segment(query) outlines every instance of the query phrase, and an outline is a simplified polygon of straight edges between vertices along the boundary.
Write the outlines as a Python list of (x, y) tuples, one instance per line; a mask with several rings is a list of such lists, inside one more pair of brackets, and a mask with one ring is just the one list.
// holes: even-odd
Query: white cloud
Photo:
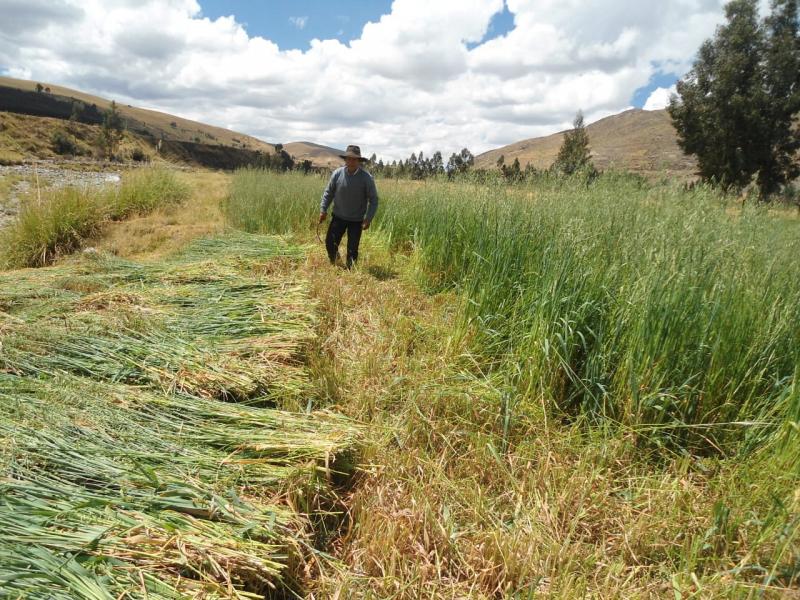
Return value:
[[(0, 0), (0, 12), (14, 17), (0, 20), (0, 70), (30, 78), (70, 86), (133, 104), (150, 107), (240, 130), (273, 142), (307, 140), (338, 146), (358, 142), (367, 153), (397, 159), (422, 150), (427, 154), (439, 148), (445, 155), (466, 146), (476, 153), (511, 142), (568, 128), (577, 109), (583, 110), (588, 122), (628, 108), (633, 93), (659, 71), (681, 75), (687, 70), (698, 47), (722, 20), (722, 0), (666, 0), (656, 4), (632, 0), (610, 0), (588, 3), (578, 0), (505, 0), (515, 19), (512, 31), (469, 50), (467, 45), (483, 39), (493, 15), (502, 9), (504, 0), (394, 0), (391, 13), (365, 26), (357, 38), (345, 43), (335, 40), (312, 40), (309, 49), (281, 51), (272, 41), (249, 35), (234, 16), (208, 20), (195, 0)], [(658, 96), (647, 101), (653, 107)]]
[(289, 20), (295, 27), (301, 30), (305, 28), (309, 18), (308, 16), (290, 16)]
[(668, 88), (658, 87), (649, 95), (642, 109), (650, 111), (662, 109), (669, 105), (671, 95), (676, 94), (676, 86), (674, 85)]

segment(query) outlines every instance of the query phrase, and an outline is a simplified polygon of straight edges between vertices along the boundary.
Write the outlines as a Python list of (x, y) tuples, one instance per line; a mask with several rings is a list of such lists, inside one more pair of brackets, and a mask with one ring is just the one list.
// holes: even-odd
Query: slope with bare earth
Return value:
[(298, 163), (308, 159), (314, 167), (325, 168), (334, 168), (340, 166), (343, 162), (340, 156), (344, 151), (330, 147), (305, 141), (284, 144), (284, 148)]
[[(155, 138), (175, 141), (212, 143), (268, 152), (273, 152), (275, 147), (254, 137), (222, 128), (194, 121), (158, 111), (135, 107), (124, 104), (118, 104), (118, 109), (123, 119), (128, 120), (128, 128), (135, 131), (146, 132)], [(110, 107), (110, 100), (58, 85), (42, 83), (49, 92), (41, 91), (38, 95), (66, 101), (76, 100), (90, 106), (95, 105), (100, 112)], [(0, 77), (0, 110), (15, 112), (26, 112), (20, 107), (15, 105), (14, 92), (36, 92), (36, 87), (39, 82)], [(58, 115), (40, 114), (37, 116), (56, 116)]]
[[(677, 143), (677, 135), (666, 110), (648, 111), (633, 109), (600, 120), (587, 126), (593, 163), (601, 170), (613, 168), (626, 170), (649, 176), (666, 175), (684, 179), (692, 179), (697, 168), (695, 161), (683, 154)], [(475, 161), (476, 167), (495, 168), (498, 158), (503, 155), (506, 164), (511, 164), (516, 157), (523, 168), (528, 162), (538, 169), (546, 169), (552, 164), (562, 143), (565, 131), (548, 136), (524, 140), (478, 155)]]

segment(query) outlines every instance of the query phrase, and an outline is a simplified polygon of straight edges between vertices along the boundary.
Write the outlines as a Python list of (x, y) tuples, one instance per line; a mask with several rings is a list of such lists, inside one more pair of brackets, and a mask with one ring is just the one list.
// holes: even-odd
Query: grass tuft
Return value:
[(56, 258), (70, 253), (84, 245), (85, 241), (97, 235), (105, 221), (124, 219), (136, 214), (146, 214), (158, 208), (178, 204), (188, 197), (188, 188), (175, 177), (174, 173), (162, 169), (148, 168), (126, 175), (119, 189), (94, 190), (69, 187), (45, 192), (43, 196), (29, 199), (23, 206), (16, 220), (0, 232), (0, 266), (7, 268), (38, 267), (52, 263)]

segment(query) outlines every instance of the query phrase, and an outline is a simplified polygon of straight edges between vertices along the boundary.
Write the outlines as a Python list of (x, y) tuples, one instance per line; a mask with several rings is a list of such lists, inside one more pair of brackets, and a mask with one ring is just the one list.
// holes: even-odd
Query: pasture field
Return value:
[(330, 266), (314, 232), (324, 178), (246, 170), (230, 175), (202, 172), (151, 176), (136, 194), (97, 195), (77, 205), (101, 207), (94, 228), (46, 257), (51, 266), (0, 273), (0, 598), (373, 598), (377, 599), (622, 598), (778, 598), (800, 594), (800, 425), (800, 238), (797, 218), (739, 204), (707, 187), (688, 191), (609, 173), (592, 182), (543, 178), (529, 184), (378, 180), (381, 204), (374, 226), (363, 238), (361, 263), (351, 272)]

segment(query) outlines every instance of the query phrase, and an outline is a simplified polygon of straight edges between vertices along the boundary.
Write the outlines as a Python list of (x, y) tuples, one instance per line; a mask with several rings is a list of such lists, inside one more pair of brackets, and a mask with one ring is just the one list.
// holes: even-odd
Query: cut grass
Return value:
[(161, 264), (138, 264), (96, 254), (76, 257), (59, 266), (0, 274), (0, 494), (0, 588), (14, 596), (60, 598), (250, 598), (288, 594), (300, 587), (305, 561), (313, 553), (310, 517), (293, 510), (293, 495), (326, 494), (360, 435), (351, 422), (326, 412), (295, 414), (270, 408), (278, 403), (301, 405), (309, 383), (300, 361), (314, 324), (303, 285), (274, 274), (271, 262), (297, 261), (299, 250), (270, 237), (235, 235), (198, 241)]
[(188, 197), (188, 190), (171, 172), (158, 169), (146, 169), (126, 176), (119, 190), (94, 190), (74, 188), (67, 188), (45, 192), (45, 196), (30, 199), (23, 206), (17, 218), (0, 233), (1, 254), (0, 265), (6, 268), (35, 267), (52, 263), (57, 257), (71, 253), (82, 246), (89, 239), (98, 234), (104, 222), (110, 219), (121, 219), (136, 214), (144, 214), (153, 210), (157, 207), (178, 204)]

